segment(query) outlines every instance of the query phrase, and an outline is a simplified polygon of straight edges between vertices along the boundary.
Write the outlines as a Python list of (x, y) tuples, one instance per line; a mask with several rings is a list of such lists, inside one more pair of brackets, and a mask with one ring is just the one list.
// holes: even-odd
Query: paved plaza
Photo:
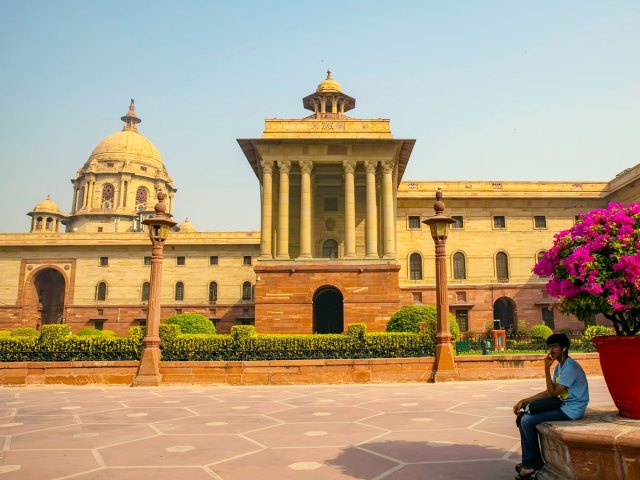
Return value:
[[(168, 387), (135, 389), (120, 387), (60, 387), (0, 388), (0, 480), (61, 479), (88, 480), (152, 479), (157, 480), (231, 480), (294, 479), (315, 480), (366, 479), (376, 480), (467, 479), (511, 479), (520, 456), (519, 438), (511, 407), (519, 398), (544, 389), (543, 378), (534, 380), (491, 381), (438, 384), (332, 385), (253, 387)], [(613, 405), (602, 377), (589, 378), (593, 406)]]

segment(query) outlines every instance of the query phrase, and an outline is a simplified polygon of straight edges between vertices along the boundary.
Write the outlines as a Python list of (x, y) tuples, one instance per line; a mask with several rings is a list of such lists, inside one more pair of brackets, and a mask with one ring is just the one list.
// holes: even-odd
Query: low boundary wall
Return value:
[[(423, 382), (429, 381), (433, 364), (433, 357), (412, 358), (305, 360), (260, 361), (161, 362), (160, 369), (165, 385), (207, 384), (212, 385), (268, 385), (366, 383)], [(138, 367), (138, 361), (90, 361), (86, 362), (14, 362), (0, 363), (0, 385), (47, 385), (51, 384), (82, 385), (108, 384), (121, 385), (130, 385)], [(457, 380), (492, 380), (538, 378), (544, 376), (543, 355), (525, 355), (456, 356)], [(572, 355), (583, 367), (588, 375), (601, 375), (598, 353), (577, 353)]]

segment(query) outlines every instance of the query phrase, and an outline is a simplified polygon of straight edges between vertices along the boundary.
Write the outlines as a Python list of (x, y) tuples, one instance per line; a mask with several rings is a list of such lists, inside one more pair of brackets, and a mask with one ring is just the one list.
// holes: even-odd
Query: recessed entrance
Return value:
[(318, 289), (314, 295), (313, 302), (313, 332), (321, 334), (343, 333), (344, 329), (343, 310), (343, 298), (342, 294), (337, 288), (330, 286), (325, 286)]
[(62, 323), (63, 317), (65, 289), (65, 283), (64, 278), (61, 273), (54, 269), (49, 268), (43, 270), (36, 274), (34, 281), (34, 286), (37, 294), (38, 304), (38, 308), (41, 324), (45, 324)]
[(501, 297), (495, 301), (493, 308), (493, 318), (501, 321), (502, 330), (503, 329), (512, 334), (517, 332), (516, 311), (515, 303), (510, 297)]

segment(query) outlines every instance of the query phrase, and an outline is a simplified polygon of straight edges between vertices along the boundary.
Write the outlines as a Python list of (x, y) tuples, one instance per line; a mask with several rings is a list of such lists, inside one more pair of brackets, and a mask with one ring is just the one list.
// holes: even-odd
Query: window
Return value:
[(149, 266), (151, 265), (151, 257), (149, 256), (145, 256), (143, 260), (144, 265)]
[(534, 216), (534, 224), (535, 228), (539, 229), (543, 229), (547, 228), (546, 216)]
[(180, 266), (184, 266), (186, 262), (185, 256), (177, 256), (176, 259), (176, 265)]
[(251, 283), (247, 281), (242, 284), (242, 300), (251, 300), (252, 298), (252, 288)]
[(498, 252), (496, 255), (496, 274), (499, 281), (504, 282), (508, 281), (509, 277), (509, 273), (508, 260), (507, 254), (503, 252)]
[(467, 299), (467, 296), (465, 291), (460, 291), (456, 292), (456, 302), (461, 303), (466, 303)]
[(324, 241), (323, 248), (323, 258), (338, 258), (338, 245), (336, 240), (331, 239)]
[(412, 253), (409, 258), (409, 270), (410, 274), (409, 276), (411, 280), (422, 280), (422, 256), (418, 253)]
[(146, 327), (146, 319), (138, 319), (137, 322), (138, 326), (142, 327)]
[(184, 283), (182, 282), (177, 282), (175, 286), (175, 300), (178, 301), (183, 301), (184, 297)]
[(454, 221), (453, 225), (452, 223), (452, 228), (456, 229), (460, 229), (464, 228), (464, 216), (455, 215), (451, 217)]
[(337, 212), (338, 210), (338, 198), (336, 197), (325, 197), (324, 200), (324, 211), (327, 212)]
[(97, 231), (98, 233), (102, 233), (103, 231), (103, 227), (97, 227)]
[(214, 282), (210, 282), (209, 287), (209, 302), (214, 304), (217, 300), (217, 284), (214, 280)]
[(150, 283), (145, 281), (142, 285), (141, 292), (141, 301), (146, 303), (149, 299), (150, 287)]
[(109, 262), (109, 261), (108, 257), (104, 256), (103, 256), (99, 258), (99, 264), (101, 267), (105, 267), (108, 266)]
[(506, 227), (506, 220), (505, 216), (493, 216), (493, 228), (496, 229), (505, 229)]
[(456, 252), (453, 256), (453, 279), (466, 279), (466, 262), (465, 255), (461, 252)]
[(209, 261), (210, 265), (218, 265), (218, 256), (210, 256)]
[(107, 296), (107, 286), (106, 282), (99, 282), (96, 287), (96, 300), (99, 301), (105, 301)]
[(409, 216), (408, 219), (408, 228), (411, 229), (420, 229), (421, 227), (420, 216)]
[(547, 326), (553, 330), (555, 329), (554, 313), (553, 309), (545, 306), (544, 305), (541, 309), (542, 313), (542, 318), (543, 324)]
[(104, 309), (100, 308), (98, 308), (97, 311), (97, 315), (98, 317), (102, 317), (104, 314)]
[(422, 303), (422, 292), (412, 292), (412, 296), (413, 304), (416, 305), (421, 305)]
[(97, 330), (103, 330), (104, 324), (104, 320), (95, 320), (94, 323), (94, 328)]
[(243, 265), (247, 266), (251, 266), (252, 264), (252, 257), (250, 256), (243, 256)]
[(103, 186), (102, 193), (102, 202), (103, 208), (108, 209), (113, 206), (114, 198), (114, 186), (108, 183)]
[(579, 223), (581, 222), (581, 218), (582, 218), (580, 214), (578, 214), (574, 216), (574, 223)]
[(465, 332), (469, 330), (468, 321), (469, 313), (468, 309), (455, 309), (455, 317), (459, 327), (460, 331)]
[(536, 256), (536, 264), (540, 262), (544, 256), (545, 252), (546, 251), (542, 250), (538, 252)]
[(147, 172), (147, 167), (145, 166), (141, 166), (140, 169), (140, 171), (145, 172)]
[(144, 187), (139, 187), (136, 192), (136, 211), (141, 211), (145, 209), (147, 201), (148, 201), (148, 190)]

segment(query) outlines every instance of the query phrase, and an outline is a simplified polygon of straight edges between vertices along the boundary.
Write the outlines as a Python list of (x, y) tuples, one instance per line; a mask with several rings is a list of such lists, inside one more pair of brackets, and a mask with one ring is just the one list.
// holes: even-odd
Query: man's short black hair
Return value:
[(548, 346), (552, 344), (558, 344), (562, 348), (569, 348), (570, 344), (570, 340), (566, 334), (562, 333), (557, 333), (549, 336), (546, 340), (546, 345)]

